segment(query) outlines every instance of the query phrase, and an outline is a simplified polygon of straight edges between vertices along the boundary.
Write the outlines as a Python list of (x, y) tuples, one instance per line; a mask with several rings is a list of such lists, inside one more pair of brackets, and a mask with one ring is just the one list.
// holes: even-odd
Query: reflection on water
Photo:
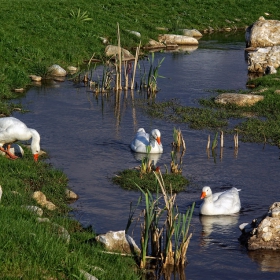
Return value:
[(199, 219), (202, 225), (202, 229), (203, 237), (208, 237), (213, 231), (221, 233), (226, 233), (230, 232), (231, 228), (237, 226), (239, 218), (239, 217), (238, 213), (237, 215), (216, 216), (210, 216), (200, 215)]
[(147, 156), (149, 160), (151, 160), (154, 166), (157, 166), (158, 161), (159, 161), (162, 156), (162, 154), (149, 154), (147, 155), (143, 153), (133, 153), (134, 157), (137, 161), (141, 162), (143, 158)]
[(270, 250), (257, 250), (255, 251), (250, 251), (248, 252), (248, 256), (259, 265), (259, 269), (262, 271), (267, 272), (280, 272), (280, 253), (278, 249), (278, 251)]

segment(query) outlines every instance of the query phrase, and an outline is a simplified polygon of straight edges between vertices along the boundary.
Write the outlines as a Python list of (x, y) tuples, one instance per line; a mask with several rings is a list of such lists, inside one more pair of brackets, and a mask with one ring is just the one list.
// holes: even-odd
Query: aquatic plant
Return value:
[(173, 136), (174, 142), (172, 144), (173, 148), (177, 149), (175, 150), (180, 150), (182, 148), (183, 151), (186, 150), (186, 147), (184, 139), (182, 133), (180, 129), (176, 129), (174, 126), (173, 131)]
[[(113, 183), (127, 190), (138, 190), (135, 183), (140, 186), (144, 190), (148, 190), (153, 193), (157, 192), (157, 187), (156, 180), (154, 176), (153, 172), (144, 174), (146, 175), (141, 175), (139, 169), (126, 169), (115, 174), (111, 179)], [(174, 193), (180, 192), (185, 190), (189, 183), (189, 180), (180, 173), (163, 173), (162, 176), (166, 184), (167, 191), (171, 192), (171, 186)]]
[[(136, 184), (145, 199), (145, 209), (143, 209), (142, 214), (143, 220), (141, 224), (141, 241), (140, 268), (145, 269), (148, 263), (147, 259), (157, 260), (158, 264), (164, 268), (170, 265), (177, 266), (184, 265), (186, 261), (186, 255), (188, 247), (192, 234), (189, 234), (189, 230), (195, 203), (193, 203), (191, 208), (188, 208), (185, 214), (179, 213), (176, 204), (175, 206), (176, 194), (167, 194), (165, 184), (161, 172), (155, 173), (154, 171), (157, 181), (157, 186), (161, 189), (162, 195), (160, 197), (158, 191), (154, 197), (148, 190), (144, 191), (141, 187)], [(148, 254), (149, 242), (150, 241), (151, 254)], [(164, 207), (160, 208), (163, 199)], [(162, 217), (165, 213), (165, 217), (163, 220)], [(176, 246), (173, 246), (173, 241)]]

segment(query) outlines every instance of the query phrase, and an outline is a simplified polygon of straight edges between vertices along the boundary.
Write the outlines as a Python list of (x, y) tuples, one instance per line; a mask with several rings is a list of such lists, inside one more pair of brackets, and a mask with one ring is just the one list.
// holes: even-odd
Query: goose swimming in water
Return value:
[(132, 150), (133, 151), (139, 153), (146, 153), (147, 151), (147, 146), (151, 147), (150, 153), (163, 153), (163, 147), (161, 141), (161, 134), (159, 130), (154, 128), (151, 132), (149, 136), (149, 134), (145, 132), (144, 128), (139, 128), (141, 129), (138, 129), (137, 133), (130, 146)]
[(200, 214), (203, 215), (229, 215), (234, 214), (239, 212), (241, 208), (241, 204), (239, 196), (239, 190), (235, 188), (234, 187), (226, 191), (212, 194), (212, 189), (208, 186), (203, 187), (200, 199), (204, 199), (203, 203), (200, 206)]
[[(19, 158), (10, 152), (10, 146), (13, 142), (20, 141), (24, 141), (28, 140), (32, 138), (31, 143), (31, 150), (35, 161), (37, 161), (39, 156), (40, 148), (40, 135), (35, 129), (29, 128), (21, 121), (19, 119), (12, 117), (5, 117), (0, 119), (0, 150), (6, 153), (7, 156), (12, 159), (16, 159)], [(7, 144), (7, 149), (3, 148), (3, 144)]]

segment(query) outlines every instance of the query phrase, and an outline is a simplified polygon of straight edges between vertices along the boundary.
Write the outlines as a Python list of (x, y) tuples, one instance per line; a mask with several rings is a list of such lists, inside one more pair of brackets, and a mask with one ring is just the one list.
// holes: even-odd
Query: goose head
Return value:
[(38, 159), (40, 151), (40, 136), (38, 132), (34, 129), (30, 129), (31, 134), (32, 134), (31, 151), (33, 155), (34, 161), (38, 161)]
[(204, 186), (202, 190), (201, 197), (199, 198), (203, 199), (208, 197), (212, 195), (212, 192), (210, 187), (209, 186), (205, 186), (205, 188)]
[(156, 140), (159, 145), (161, 145), (161, 134), (159, 130), (157, 129), (153, 129), (151, 132), (152, 139)]

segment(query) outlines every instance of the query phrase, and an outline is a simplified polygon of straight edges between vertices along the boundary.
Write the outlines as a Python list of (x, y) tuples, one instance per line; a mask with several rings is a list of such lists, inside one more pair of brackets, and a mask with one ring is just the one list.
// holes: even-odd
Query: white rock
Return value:
[[(118, 55), (119, 50), (118, 47), (119, 46), (109, 45), (105, 48), (105, 54), (107, 57), (111, 57), (113, 58), (117, 55)], [(121, 48), (122, 60), (134, 60), (134, 56), (127, 50), (123, 48)]]
[(128, 30), (126, 31), (140, 38), (141, 36), (141, 34), (139, 32), (135, 31)]
[(83, 274), (83, 275), (86, 279), (87, 280), (98, 280), (96, 277), (83, 270), (80, 270), (81, 274)]
[(165, 34), (163, 35), (159, 35), (159, 42), (161, 42), (165, 44), (169, 44), (186, 45), (197, 45), (199, 44), (197, 39), (189, 36), (180, 35), (170, 34)]
[(32, 212), (33, 212), (39, 216), (42, 216), (43, 215), (43, 211), (40, 207), (36, 206), (21, 206), (28, 210)]
[(261, 230), (265, 233), (269, 231), (269, 227), (265, 227)]
[(263, 232), (262, 239), (262, 240), (266, 242), (270, 241), (272, 237), (272, 233), (270, 232), (265, 232), (264, 234)]
[(66, 189), (65, 192), (67, 199), (75, 200), (78, 199), (78, 195), (72, 191), (68, 189)]
[(65, 77), (67, 73), (65, 69), (64, 69), (60, 66), (56, 64), (52, 65), (52, 66), (48, 68), (48, 73), (51, 75), (59, 77)]
[(123, 231), (119, 231), (115, 232), (114, 231), (110, 231), (105, 234), (98, 235), (95, 239), (99, 242), (103, 243), (105, 245), (106, 249), (110, 250), (129, 254), (134, 253), (140, 253), (140, 249), (139, 248), (133, 239), (133, 238), (126, 234), (124, 230)]
[(247, 94), (229, 93), (224, 93), (219, 95), (215, 98), (215, 102), (217, 103), (224, 104), (235, 104), (239, 106), (249, 106), (255, 104), (255, 103), (264, 99), (264, 96), (260, 95)]
[(272, 210), (271, 213), (272, 217), (279, 217), (280, 215), (280, 209), (278, 208), (276, 208)]
[(244, 228), (248, 225), (250, 224), (248, 223), (243, 223), (239, 225), (240, 232), (241, 230), (242, 232)]

